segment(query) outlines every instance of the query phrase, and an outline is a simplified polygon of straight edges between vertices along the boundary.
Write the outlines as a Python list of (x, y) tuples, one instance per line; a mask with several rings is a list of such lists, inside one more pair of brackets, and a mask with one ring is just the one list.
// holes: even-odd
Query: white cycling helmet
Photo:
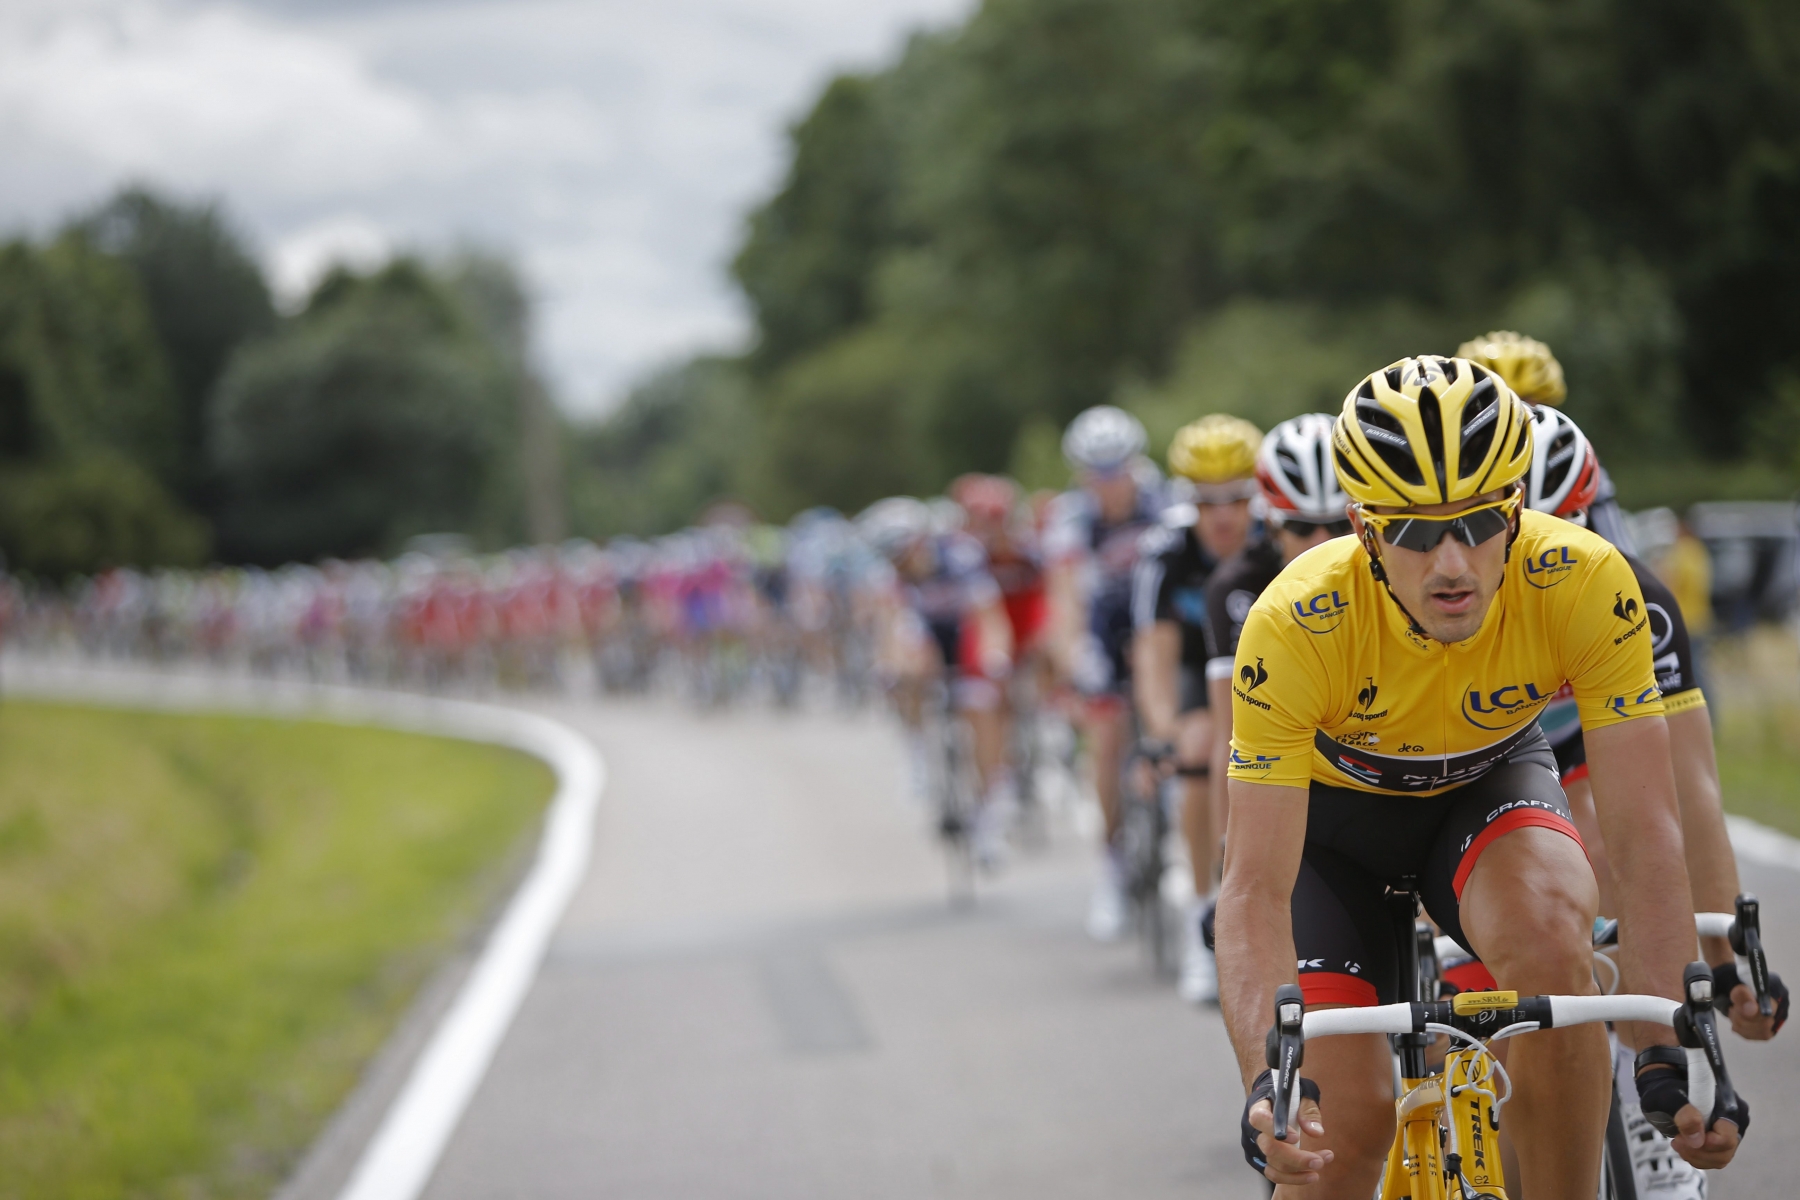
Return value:
[(868, 546), (884, 558), (894, 559), (920, 539), (930, 536), (934, 523), (933, 513), (926, 503), (911, 497), (900, 496), (877, 501), (856, 519), (857, 530)]
[(1525, 480), (1525, 507), (1563, 518), (1585, 510), (1592, 504), (1598, 491), (1600, 474), (1597, 456), (1583, 433), (1564, 412), (1547, 404), (1536, 407), (1532, 412), (1534, 442), (1532, 459)]
[(1272, 517), (1277, 523), (1287, 517), (1319, 523), (1345, 521), (1348, 498), (1340, 487), (1332, 457), (1333, 417), (1320, 413), (1310, 413), (1278, 423), (1262, 440), (1255, 473)]
[(1061, 442), (1065, 458), (1075, 469), (1110, 473), (1123, 469), (1142, 453), (1146, 444), (1146, 431), (1138, 419), (1121, 409), (1111, 405), (1100, 405), (1085, 410), (1070, 423)]

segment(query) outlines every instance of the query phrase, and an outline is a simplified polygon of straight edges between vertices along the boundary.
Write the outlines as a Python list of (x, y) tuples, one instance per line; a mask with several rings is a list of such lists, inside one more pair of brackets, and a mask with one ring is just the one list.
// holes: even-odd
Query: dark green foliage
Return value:
[(305, 312), (275, 337), (247, 347), (234, 358), (213, 399), (211, 442), (226, 501), (218, 526), (222, 549), (233, 558), (261, 562), (394, 552), (408, 535), (469, 528), (478, 521), (497, 469), (514, 443), (514, 376), (464, 297), (415, 261), (400, 260), (369, 276), (337, 270), (318, 286)]
[(1335, 406), (1361, 375), (1405, 353), (1444, 352), (1485, 329), (1516, 327), (1550, 342), (1567, 369), (1571, 408), (1618, 472), (1666, 475), (1682, 462), (1764, 460), (1770, 469), (1736, 477), (1780, 489), (1800, 479), (1795, 391), (1800, 359), (1800, 8), (1770, 0), (987, 0), (960, 29), (915, 39), (889, 71), (835, 82), (796, 129), (789, 175), (754, 218), (736, 271), (757, 314), (754, 472), (778, 510), (812, 499), (852, 503), (875, 490), (933, 490), (959, 470), (1024, 462), (1045, 475), (1045, 433), (1088, 404), (1112, 399), (1139, 408), (1157, 434), (1219, 407), (1268, 423), (1301, 410)]
[(128, 188), (109, 201), (77, 226), (97, 245), (129, 266), (141, 283), (154, 328), (164, 352), (175, 393), (177, 447), (165, 478), (191, 504), (205, 504), (205, 404), (234, 349), (246, 339), (269, 332), (276, 322), (269, 292), (260, 270), (213, 205), (184, 207), (140, 188)]
[(570, 441), (572, 531), (596, 539), (623, 533), (664, 533), (690, 523), (711, 501), (745, 492), (749, 456), (757, 442), (758, 415), (750, 407), (748, 379), (739, 363), (704, 357), (660, 373), (635, 390), (619, 411), (601, 427), (576, 434)]
[(136, 464), (111, 452), (98, 452), (64, 463), (23, 465), (0, 471), (0, 548), (4, 548), (7, 569), (56, 580), (109, 567), (159, 565), (197, 566), (204, 562), (210, 539), (204, 522), (181, 508), (151, 475)]

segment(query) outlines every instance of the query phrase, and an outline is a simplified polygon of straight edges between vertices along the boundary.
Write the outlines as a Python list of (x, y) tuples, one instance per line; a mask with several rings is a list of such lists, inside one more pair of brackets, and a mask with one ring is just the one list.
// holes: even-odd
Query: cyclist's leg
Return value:
[[(1598, 905), (1596, 884), (1555, 774), (1544, 753), (1501, 765), (1462, 790), (1441, 830), (1424, 885), (1429, 908), (1447, 932), (1481, 956), (1500, 987), (1526, 994), (1593, 994), (1591, 927)], [(1601, 1026), (1581, 1026), (1538, 1033), (1509, 1047), (1508, 1064), (1516, 1092), (1506, 1111), (1508, 1133), (1520, 1156), (1522, 1191), (1536, 1200), (1585, 1200), (1595, 1194), (1611, 1081), (1607, 1040)]]
[[(1396, 959), (1382, 881), (1335, 851), (1309, 842), (1296, 881), (1292, 904), (1292, 921), (1299, 979), (1309, 1010), (1366, 1006), (1395, 999)], [(1276, 1195), (1314, 1200), (1366, 1200), (1379, 1182), (1394, 1132), (1391, 1049), (1382, 1036), (1343, 1036), (1320, 1039), (1307, 1044), (1303, 1074), (1319, 1085), (1325, 1136), (1307, 1146), (1333, 1150), (1333, 1159), (1321, 1173), (1320, 1183), (1303, 1188), (1277, 1189)]]

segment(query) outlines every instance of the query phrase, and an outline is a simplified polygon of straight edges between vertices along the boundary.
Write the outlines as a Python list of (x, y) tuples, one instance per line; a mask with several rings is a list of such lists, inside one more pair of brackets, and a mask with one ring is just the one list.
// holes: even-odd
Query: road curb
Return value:
[(1800, 840), (1782, 832), (1745, 817), (1727, 814), (1725, 819), (1729, 836), (1734, 849), (1741, 858), (1763, 864), (1800, 871)]
[(423, 1190), (536, 975), (558, 921), (586, 872), (597, 803), (605, 784), (605, 764), (589, 739), (549, 717), (494, 705), (401, 693), (251, 679), (223, 674), (109, 669), (15, 660), (8, 663), (6, 691), (38, 697), (174, 711), (225, 711), (382, 727), (506, 746), (536, 757), (550, 766), (558, 779), (533, 864), (510, 899), (339, 1194), (339, 1200), (414, 1200)]

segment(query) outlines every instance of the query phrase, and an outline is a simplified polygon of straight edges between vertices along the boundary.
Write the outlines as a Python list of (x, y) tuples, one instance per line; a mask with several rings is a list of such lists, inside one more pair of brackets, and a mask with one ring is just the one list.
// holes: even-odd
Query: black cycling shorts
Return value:
[(1482, 851), (1502, 834), (1527, 826), (1554, 828), (1580, 843), (1548, 744), (1540, 737), (1525, 744), (1477, 780), (1431, 798), (1380, 795), (1313, 782), (1311, 790), (1305, 849), (1292, 900), (1292, 920), (1301, 987), (1309, 1004), (1374, 1005), (1398, 1000), (1398, 956), (1386, 890), (1414, 880), (1429, 914), (1444, 932), (1468, 949), (1458, 910), (1463, 887)]
[(1583, 732), (1577, 729), (1573, 734), (1554, 747), (1560, 781), (1564, 784), (1587, 778), (1587, 759)]

